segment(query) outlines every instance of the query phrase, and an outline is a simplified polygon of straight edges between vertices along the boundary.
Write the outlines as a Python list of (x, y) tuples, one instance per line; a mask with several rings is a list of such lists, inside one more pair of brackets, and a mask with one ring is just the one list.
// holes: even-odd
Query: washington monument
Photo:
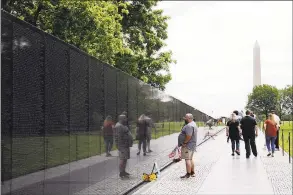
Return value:
[(260, 85), (261, 85), (261, 72), (260, 55), (260, 48), (258, 43), (256, 40), (253, 50), (253, 87)]

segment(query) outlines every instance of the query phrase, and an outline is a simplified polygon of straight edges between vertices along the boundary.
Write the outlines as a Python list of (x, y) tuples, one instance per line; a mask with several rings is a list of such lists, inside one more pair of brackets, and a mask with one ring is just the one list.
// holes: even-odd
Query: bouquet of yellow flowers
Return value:
[(158, 174), (153, 172), (155, 167), (155, 163), (151, 172), (151, 174), (149, 174), (143, 173), (142, 178), (143, 181), (145, 182), (149, 182), (157, 180), (158, 176), (156, 175)]

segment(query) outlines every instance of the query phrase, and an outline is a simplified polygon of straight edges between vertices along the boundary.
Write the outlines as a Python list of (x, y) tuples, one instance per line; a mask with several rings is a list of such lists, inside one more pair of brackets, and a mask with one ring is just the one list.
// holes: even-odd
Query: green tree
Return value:
[(288, 115), (293, 114), (293, 102), (292, 97), (293, 95), (292, 86), (288, 85), (283, 89), (279, 90), (280, 97), (279, 100), (278, 108), (280, 116), (281, 115)]
[(272, 110), (276, 110), (277, 106), (278, 106), (279, 96), (279, 92), (277, 88), (276, 87), (264, 84), (264, 85), (254, 87), (253, 91), (252, 93), (248, 95), (248, 102), (246, 108), (250, 110), (251, 110), (259, 115), (259, 114), (263, 114), (267, 117), (269, 112)]
[(162, 49), (166, 45), (163, 41), (167, 39), (167, 31), (168, 23), (167, 25), (168, 16), (164, 16), (162, 10), (154, 9), (158, 2), (158, 0), (138, 0), (134, 1), (120, 0), (112, 0), (116, 4), (122, 2), (126, 4), (128, 12), (120, 13), (123, 17), (121, 23), (122, 25), (124, 45), (131, 50), (130, 52), (117, 55), (116, 66), (117, 67), (150, 84), (163, 90), (165, 89), (165, 85), (171, 80), (171, 75), (169, 69), (169, 64), (177, 62), (172, 59), (172, 51), (167, 51), (163, 52)]
[(110, 1), (80, 1), (58, 0), (12, 0), (5, 2), (5, 10), (49, 33), (63, 40), (68, 43), (73, 45), (96, 57), (100, 60), (110, 64), (115, 64), (115, 57), (117, 53), (124, 53), (122, 30), (121, 22), (122, 17), (118, 11), (118, 7)]
[(165, 89), (165, 85), (171, 80), (169, 65), (174, 62), (171, 51), (161, 52), (165, 45), (164, 40), (167, 40), (167, 21), (169, 17), (163, 15), (163, 11), (154, 9), (157, 4), (158, 0), (143, 0), (131, 1), (123, 0), (101, 1), (82, 1), (60, 0), (2, 0), (2, 6), (5, 10), (21, 19), (26, 21), (49, 33), (54, 35), (68, 43), (73, 45), (96, 57), (100, 60), (116, 67), (141, 80), (161, 89)]

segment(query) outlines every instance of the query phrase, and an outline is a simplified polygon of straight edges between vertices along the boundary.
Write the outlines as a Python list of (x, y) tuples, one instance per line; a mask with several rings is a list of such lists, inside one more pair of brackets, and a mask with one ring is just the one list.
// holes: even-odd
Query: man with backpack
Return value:
[(182, 144), (181, 154), (181, 158), (184, 159), (185, 159), (186, 165), (186, 171), (187, 173), (183, 176), (180, 177), (183, 178), (188, 178), (191, 176), (195, 176), (194, 167), (193, 155), (195, 150), (196, 150), (197, 137), (197, 133), (198, 129), (195, 122), (193, 120), (193, 115), (189, 113), (184, 116), (186, 117), (182, 118), (185, 120), (185, 124), (186, 124), (182, 129), (180, 136), (184, 135), (184, 140)]

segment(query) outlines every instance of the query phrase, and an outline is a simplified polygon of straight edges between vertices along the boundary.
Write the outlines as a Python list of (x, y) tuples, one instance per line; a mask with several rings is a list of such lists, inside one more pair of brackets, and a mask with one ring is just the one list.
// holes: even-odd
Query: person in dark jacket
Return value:
[(116, 124), (114, 129), (115, 133), (115, 142), (117, 146), (119, 154), (120, 163), (119, 164), (119, 169), (120, 173), (119, 176), (121, 177), (130, 176), (128, 175), (130, 174), (125, 171), (127, 163), (127, 160), (130, 159), (130, 148), (132, 144), (130, 138), (130, 131), (128, 127), (126, 126), (127, 122), (127, 118), (125, 115), (121, 115), (118, 117), (118, 121)]
[(114, 124), (111, 116), (107, 116), (104, 122), (103, 127), (103, 133), (105, 148), (106, 155), (107, 157), (111, 156), (111, 154), (110, 152), (112, 148), (113, 144), (113, 135), (114, 137), (113, 132)]
[(256, 120), (250, 116), (250, 111), (247, 110), (246, 112), (246, 116), (242, 118), (241, 122), (239, 123), (241, 124), (240, 126), (242, 130), (242, 134), (244, 139), (246, 152), (246, 158), (249, 158), (252, 150), (253, 155), (256, 157), (257, 157), (257, 150), (255, 142), (255, 137), (258, 136), (258, 130)]
[[(237, 117), (235, 113), (234, 112), (231, 116), (231, 121), (230, 119), (227, 123), (227, 129), (226, 134), (231, 140), (232, 156), (234, 156), (234, 152), (236, 152), (236, 154), (240, 155), (240, 142), (239, 144), (241, 130), (240, 129), (239, 123), (237, 119)], [(235, 151), (235, 147), (236, 145), (236, 149)]]
[(145, 157), (146, 153), (146, 146), (147, 142), (148, 130), (149, 125), (147, 119), (147, 118), (143, 113), (139, 118), (137, 123), (136, 136), (139, 142), (138, 145), (138, 150), (137, 155), (140, 155), (141, 149), (141, 145), (143, 148), (143, 154)]

